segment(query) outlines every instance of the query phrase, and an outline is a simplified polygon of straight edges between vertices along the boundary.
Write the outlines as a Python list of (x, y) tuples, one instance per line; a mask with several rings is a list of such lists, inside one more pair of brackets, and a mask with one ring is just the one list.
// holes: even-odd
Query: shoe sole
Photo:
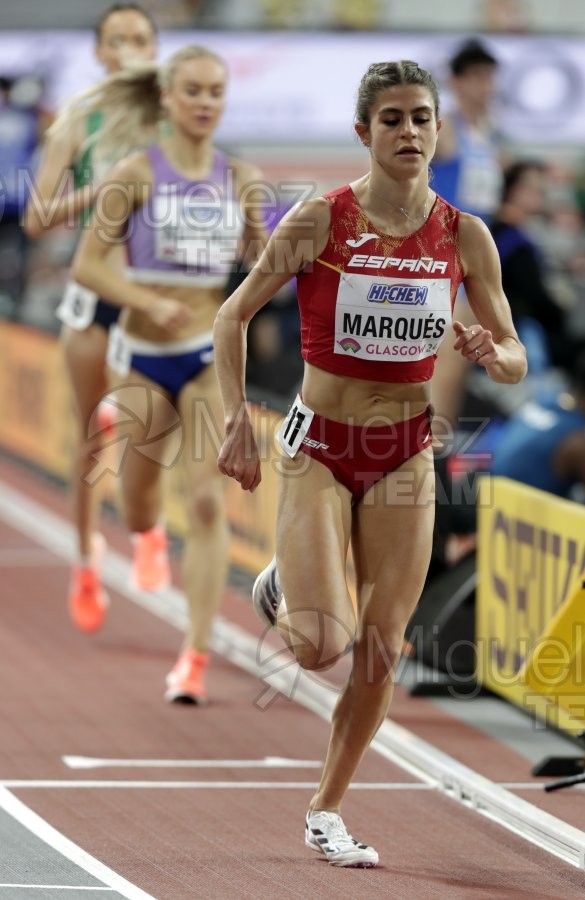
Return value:
[(180, 704), (180, 705), (201, 706), (207, 705), (207, 698), (177, 690), (167, 690), (165, 693), (164, 698), (166, 702)]
[(368, 868), (374, 868), (378, 866), (378, 862), (370, 861), (342, 862), (334, 861), (336, 860), (328, 860), (329, 865), (338, 867), (367, 869)]
[(307, 847), (320, 854), (329, 864), (337, 867), (366, 868), (373, 868), (378, 866), (379, 862), (379, 856), (375, 860), (366, 860), (362, 859), (350, 860), (338, 860), (330, 858), (327, 855), (320, 846), (313, 843), (306, 838), (305, 839), (305, 843)]

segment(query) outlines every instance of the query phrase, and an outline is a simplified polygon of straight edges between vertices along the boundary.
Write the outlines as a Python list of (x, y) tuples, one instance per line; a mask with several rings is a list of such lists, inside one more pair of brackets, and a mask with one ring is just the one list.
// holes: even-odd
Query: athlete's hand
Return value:
[(148, 306), (148, 315), (152, 322), (164, 331), (170, 334), (174, 333), (186, 326), (191, 322), (193, 315), (192, 311), (186, 304), (174, 299), (168, 298), (160, 297)]
[(247, 412), (243, 412), (236, 422), (226, 428), (226, 436), (219, 453), (218, 460), (218, 468), (220, 472), (236, 480), (243, 490), (255, 491), (261, 480), (261, 466), (257, 446), (250, 421)]
[(471, 362), (487, 367), (498, 360), (498, 351), (492, 337), (492, 333), (477, 323), (467, 328), (460, 321), (454, 321), (453, 326), (456, 336), (454, 349), (460, 351), (463, 356)]

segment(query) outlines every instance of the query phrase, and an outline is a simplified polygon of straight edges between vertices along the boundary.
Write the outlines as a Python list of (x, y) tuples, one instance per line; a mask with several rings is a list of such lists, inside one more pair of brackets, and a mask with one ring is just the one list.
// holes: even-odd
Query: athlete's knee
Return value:
[(198, 491), (191, 500), (190, 509), (190, 516), (192, 523), (195, 527), (211, 527), (219, 521), (223, 516), (224, 507), (222, 492), (215, 490), (206, 490), (204, 491)]
[(301, 631), (297, 630), (291, 636), (291, 646), (296, 659), (301, 668), (308, 670), (325, 670), (332, 666), (347, 653), (352, 643), (345, 634), (323, 632), (319, 629), (309, 627)]
[(361, 676), (367, 684), (379, 685), (383, 684), (394, 677), (399, 664), (402, 652), (402, 638), (394, 635), (385, 635), (375, 627), (371, 627), (366, 630), (365, 638), (360, 641), (359, 650), (356, 650), (355, 659), (356, 663), (359, 668)]
[(308, 643), (307, 645), (294, 648), (295, 657), (300, 667), (309, 671), (325, 670), (331, 667), (349, 651), (349, 645), (342, 646), (338, 644), (331, 646), (326, 644), (321, 648), (312, 646)]

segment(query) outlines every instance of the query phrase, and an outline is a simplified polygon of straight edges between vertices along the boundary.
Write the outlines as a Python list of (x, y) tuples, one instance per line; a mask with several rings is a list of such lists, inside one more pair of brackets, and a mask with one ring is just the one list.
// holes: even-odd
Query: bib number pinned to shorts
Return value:
[(126, 340), (124, 332), (120, 326), (116, 325), (110, 329), (108, 342), (107, 357), (107, 365), (115, 372), (119, 375), (125, 377), (130, 373), (132, 352)]
[(72, 281), (67, 284), (62, 301), (56, 311), (57, 318), (64, 324), (76, 330), (81, 331), (89, 327), (94, 320), (98, 298), (96, 293)]
[(298, 394), (276, 437), (285, 453), (292, 458), (296, 455), (308, 431), (315, 412), (303, 404)]

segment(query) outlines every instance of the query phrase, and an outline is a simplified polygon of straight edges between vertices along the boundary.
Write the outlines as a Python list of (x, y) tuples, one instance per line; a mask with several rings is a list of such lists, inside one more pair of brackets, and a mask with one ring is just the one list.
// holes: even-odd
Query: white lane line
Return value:
[[(513, 833), (578, 868), (585, 869), (585, 833), (533, 805), (452, 758), (396, 723), (386, 718), (369, 747), (424, 783), (434, 785), (451, 799), (506, 828)], [(258, 639), (223, 618), (217, 618), (211, 642), (212, 650), (270, 686), (263, 692), (280, 692), (329, 722), (339, 690), (320, 675), (304, 672), (292, 661), (275, 666), (275, 648), (270, 648), (263, 663)], [(72, 558), (73, 530), (67, 521), (45, 509), (22, 493), (0, 483), (0, 515), (4, 522), (68, 561)], [(157, 596), (129, 590), (130, 562), (119, 554), (109, 551), (104, 561), (103, 576), (104, 583), (143, 608), (185, 632), (187, 621), (184, 597), (171, 587)], [(255, 701), (261, 705), (262, 695)]]
[(119, 893), (128, 900), (157, 900), (153, 896), (140, 889), (102, 863), (59, 832), (16, 797), (4, 787), (0, 785), (0, 809), (2, 809), (32, 833), (63, 856), (106, 885)]
[(104, 887), (61, 885), (20, 884), (0, 883), (0, 890), (5, 888), (29, 890), (71, 890), (82, 891), (105, 892), (112, 892), (114, 888)]
[[(0, 786), (9, 789), (146, 789), (151, 789), (240, 790), (293, 790), (297, 789), (314, 790), (318, 787), (318, 782), (304, 782), (300, 781), (286, 782), (261, 781), (129, 781), (83, 780), (76, 781), (68, 780), (36, 780), (11, 779), (0, 781)], [(433, 786), (422, 783), (358, 782), (350, 784), (350, 790), (434, 790)]]
[(262, 768), (309, 769), (321, 768), (322, 761), (275, 757), (266, 757), (262, 759), (231, 760), (227, 759), (200, 759), (194, 760), (166, 759), (104, 759), (81, 756), (71, 756), (67, 755), (62, 757), (62, 761), (68, 767), (75, 770), (83, 770), (99, 768), (187, 768), (204, 769), (239, 768), (243, 769)]
[[(547, 777), (547, 782), (527, 783), (502, 783), (502, 786), (510, 790), (544, 790), (545, 783), (550, 783), (560, 779), (564, 776), (557, 777), (553, 776)], [(570, 786), (572, 788), (583, 789), (585, 785), (581, 784), (575, 784)]]
[[(166, 781), (118, 780), (110, 781), (97, 779), (93, 780), (23, 779), (0, 779), (0, 786), (10, 789), (37, 788), (56, 788), (60, 789), (79, 788), (93, 789), (98, 788), (142, 788), (222, 789), (246, 789), (285, 789), (304, 788), (313, 789), (317, 786), (317, 782), (227, 781)], [(350, 789), (359, 790), (435, 790), (435, 785), (419, 782), (355, 782), (350, 785)], [(493, 782), (500, 787), (510, 790), (544, 791), (544, 783), (521, 783)], [(585, 783), (571, 786), (581, 790), (585, 789)]]

